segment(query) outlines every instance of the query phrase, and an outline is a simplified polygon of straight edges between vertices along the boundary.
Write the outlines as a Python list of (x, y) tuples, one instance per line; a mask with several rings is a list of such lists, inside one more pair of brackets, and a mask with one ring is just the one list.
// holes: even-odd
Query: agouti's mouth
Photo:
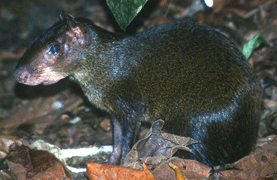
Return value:
[(22, 68), (19, 68), (18, 70), (17, 68), (14, 74), (16, 80), (20, 83), (33, 86), (37, 85), (43, 83), (39, 81), (39, 78), (35, 79), (37, 78), (31, 78), (35, 75), (32, 75), (26, 70)]

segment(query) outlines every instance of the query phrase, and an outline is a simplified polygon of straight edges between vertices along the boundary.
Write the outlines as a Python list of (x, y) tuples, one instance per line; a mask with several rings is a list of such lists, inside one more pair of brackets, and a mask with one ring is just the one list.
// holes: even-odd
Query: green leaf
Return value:
[(107, 4), (111, 10), (116, 20), (121, 28), (121, 29), (125, 30), (126, 28), (140, 11), (144, 5), (145, 5), (148, 0), (106, 0), (107, 2)]
[(269, 42), (265, 40), (262, 34), (257, 34), (256, 36), (252, 38), (243, 45), (241, 49), (242, 52), (246, 57), (248, 59), (250, 58), (254, 50), (259, 47), (263, 44), (269, 45)]

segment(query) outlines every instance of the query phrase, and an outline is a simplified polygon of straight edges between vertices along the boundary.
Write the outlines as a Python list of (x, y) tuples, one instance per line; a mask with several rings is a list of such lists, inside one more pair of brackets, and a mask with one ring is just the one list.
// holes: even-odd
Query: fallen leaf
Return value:
[(188, 180), (188, 179), (185, 174), (184, 174), (180, 168), (172, 163), (169, 163), (169, 165), (176, 173), (176, 180)]
[(26, 174), (27, 176), (27, 172), (25, 168), (20, 164), (15, 163), (11, 161), (7, 161), (7, 164), (9, 168), (10, 169), (6, 170), (9, 175), (15, 177), (13, 176), (17, 177), (13, 179), (16, 179), (23, 180), (27, 179)]
[(22, 144), (22, 142), (18, 137), (14, 136), (6, 136), (2, 135), (4, 136), (0, 136), (0, 159), (2, 159), (7, 155), (10, 150), (10, 146), (13, 144), (19, 145), (18, 146)]
[(220, 173), (224, 178), (231, 179), (229, 178), (236, 179), (241, 179), (254, 180), (258, 178), (273, 175), (277, 173), (277, 156), (276, 158), (277, 150), (277, 136), (275, 136), (275, 137), (265, 144), (261, 146), (256, 147), (256, 148), (250, 155), (245, 157), (234, 163), (234, 169), (232, 170), (221, 171)]
[(197, 142), (191, 138), (183, 137), (167, 133), (163, 133), (161, 130), (164, 124), (164, 120), (156, 120), (153, 124), (147, 136), (143, 139), (139, 141), (134, 145), (132, 149), (126, 157), (124, 162), (124, 166), (137, 169), (143, 169), (142, 162), (146, 163), (150, 169), (154, 169), (161, 163), (169, 159), (180, 149), (190, 151), (190, 150), (187, 146)]
[[(20, 174), (22, 177), (22, 173), (26, 173), (26, 178), (29, 179), (35, 180), (36, 179), (58, 179), (71, 180), (72, 178), (71, 174), (56, 157), (52, 154), (46, 151), (40, 150), (36, 150), (30, 149), (26, 146), (21, 146), (15, 153), (13, 157), (11, 159), (9, 163), (10, 163), (10, 168), (12, 172), (23, 172)], [(22, 170), (19, 171), (18, 168)], [(23, 178), (18, 178), (21, 179), (25, 179)]]
[(214, 0), (213, 8), (213, 12), (216, 13), (221, 13), (219, 12), (223, 11), (224, 8), (232, 2), (232, 0), (227, 0), (223, 1), (219, 0)]
[(277, 178), (277, 173), (274, 173), (274, 174), (263, 177), (258, 178), (255, 180), (276, 180)]
[[(83, 101), (80, 97), (76, 97), (72, 92), (71, 94), (69, 90), (66, 90), (61, 93), (54, 96), (48, 97), (41, 97), (30, 100), (23, 105), (19, 105), (10, 116), (1, 121), (0, 125), (0, 129), (11, 128), (15, 128), (25, 123), (32, 123), (39, 124), (43, 122), (47, 122), (49, 123), (53, 121), (60, 115), (64, 112), (66, 111), (70, 111), (72, 110), (83, 102)], [(66, 96), (68, 98), (61, 98), (62, 96)]]
[(234, 9), (246, 9), (247, 5), (247, 1), (245, 0), (224, 0), (226, 1), (218, 0), (214, 0), (213, 8), (213, 12), (216, 13), (221, 13), (228, 10), (229, 9), (233, 8)]
[(56, 157), (61, 162), (65, 165), (67, 165), (65, 160), (66, 159), (62, 158), (62, 153), (60, 148), (52, 144), (46, 142), (42, 140), (37, 140), (35, 141), (31, 143), (33, 144), (27, 145), (30, 149), (33, 149), (46, 151), (50, 153)]
[(125, 167), (107, 164), (103, 164), (92, 162), (88, 163), (87, 164), (87, 169), (86, 176), (87, 176), (89, 180), (99, 180), (97, 179), (106, 180), (130, 180), (128, 179), (137, 180), (155, 180), (155, 178), (152, 173), (148, 170), (147, 166), (144, 163), (143, 166), (144, 170), (139, 170)]
[(169, 167), (169, 163), (171, 163), (175, 165), (185, 174), (188, 179), (201, 179), (208, 178), (211, 170), (211, 168), (195, 160), (189, 160), (183, 159), (176, 157), (174, 157), (163, 163), (161, 165), (154, 170), (152, 172), (154, 176), (157, 180), (175, 180), (176, 178), (176, 174), (173, 169)]
[(58, 162), (53, 165), (54, 166), (49, 167), (46, 171), (41, 172), (37, 174), (29, 180), (50, 180), (48, 179), (55, 180), (68, 180), (72, 179), (71, 176), (72, 175), (68, 176), (68, 172), (66, 171), (62, 163), (60, 162)]

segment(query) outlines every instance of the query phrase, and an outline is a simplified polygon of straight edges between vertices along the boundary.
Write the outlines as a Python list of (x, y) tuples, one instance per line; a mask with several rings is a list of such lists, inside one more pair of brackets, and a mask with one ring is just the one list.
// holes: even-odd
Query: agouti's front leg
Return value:
[(109, 163), (112, 164), (119, 164), (122, 152), (122, 129), (119, 122), (114, 118), (110, 121), (112, 121), (113, 127), (113, 152), (109, 160)]
[(109, 163), (114, 164), (121, 164), (121, 166), (124, 162), (125, 158), (136, 141), (140, 125), (140, 118), (135, 116), (136, 113), (128, 111), (124, 111), (126, 112), (121, 113), (120, 120), (119, 122), (116, 118), (112, 118), (113, 128), (113, 136), (114, 142), (113, 149), (114, 147), (113, 153), (109, 160)]
[(136, 141), (142, 118), (146, 112), (147, 108), (145, 104), (144, 99), (135, 80), (133, 79), (126, 79), (110, 87), (109, 92), (107, 90), (108, 98), (102, 100), (109, 104), (110, 114), (112, 118), (113, 130), (114, 150), (112, 155), (110, 158), (109, 163), (114, 164), (123, 164), (125, 159), (125, 158)]

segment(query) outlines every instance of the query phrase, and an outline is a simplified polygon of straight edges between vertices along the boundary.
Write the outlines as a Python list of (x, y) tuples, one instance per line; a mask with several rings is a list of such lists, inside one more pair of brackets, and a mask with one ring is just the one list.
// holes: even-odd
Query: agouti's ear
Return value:
[(85, 25), (81, 23), (74, 20), (74, 16), (63, 11), (60, 14), (60, 20), (62, 21), (66, 20), (67, 22), (68, 29), (68, 33), (67, 34), (72, 38), (76, 38), (77, 40), (80, 44), (84, 44), (85, 42), (85, 37), (86, 29)]
[(65, 20), (74, 19), (74, 16), (70, 14), (65, 12), (66, 11), (62, 11), (60, 14), (60, 16), (59, 16), (61, 21)]
[(68, 35), (73, 38), (75, 37), (80, 44), (84, 44), (85, 42), (85, 38), (86, 28), (84, 24), (78, 22), (73, 19), (67, 19), (68, 29)]

